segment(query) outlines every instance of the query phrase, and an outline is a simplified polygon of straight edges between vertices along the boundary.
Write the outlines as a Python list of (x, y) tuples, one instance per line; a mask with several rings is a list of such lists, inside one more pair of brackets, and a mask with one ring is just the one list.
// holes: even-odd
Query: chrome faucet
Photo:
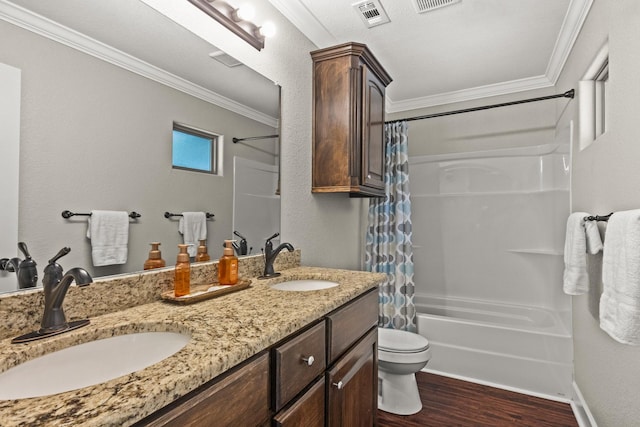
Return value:
[(25, 256), (24, 261), (17, 257), (9, 259), (7, 258), (0, 259), (0, 268), (6, 271), (15, 272), (17, 276), (19, 289), (31, 288), (36, 286), (38, 278), (36, 263), (32, 258), (28, 250), (27, 245), (23, 242), (19, 242), (18, 247)]
[(293, 246), (289, 243), (284, 243), (280, 244), (277, 248), (273, 249), (273, 245), (271, 240), (280, 235), (276, 233), (270, 237), (266, 241), (264, 250), (265, 266), (263, 274), (259, 279), (265, 279), (279, 276), (281, 274), (274, 271), (273, 264), (278, 254), (284, 249), (286, 249), (290, 252), (294, 251)]
[(74, 280), (78, 286), (85, 286), (89, 284), (93, 281), (89, 273), (84, 269), (78, 267), (70, 269), (67, 273), (63, 275), (63, 269), (56, 261), (63, 256), (70, 252), (70, 248), (64, 247), (51, 259), (45, 268), (43, 282), (45, 306), (44, 313), (41, 324), (40, 334), (47, 334), (67, 329), (71, 326), (67, 322), (62, 306), (65, 297), (68, 289)]

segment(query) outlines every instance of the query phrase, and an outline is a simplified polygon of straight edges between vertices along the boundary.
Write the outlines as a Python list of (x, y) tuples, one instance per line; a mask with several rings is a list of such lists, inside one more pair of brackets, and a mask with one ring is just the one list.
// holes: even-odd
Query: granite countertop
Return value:
[[(91, 318), (89, 326), (54, 337), (26, 344), (11, 344), (9, 339), (0, 340), (0, 372), (31, 358), (76, 344), (102, 338), (136, 332), (173, 331), (191, 335), (191, 340), (182, 350), (158, 363), (137, 372), (100, 384), (51, 396), (0, 402), (0, 418), (2, 426), (34, 425), (43, 426), (123, 426), (132, 424), (254, 355), (382, 282), (384, 274), (310, 267), (297, 267), (282, 271), (282, 276), (267, 280), (252, 280), (252, 285), (247, 289), (191, 305), (177, 305), (166, 302), (154, 302)], [(306, 292), (288, 292), (271, 289), (268, 285), (294, 279), (315, 279), (338, 281), (340, 286), (322, 290)]]

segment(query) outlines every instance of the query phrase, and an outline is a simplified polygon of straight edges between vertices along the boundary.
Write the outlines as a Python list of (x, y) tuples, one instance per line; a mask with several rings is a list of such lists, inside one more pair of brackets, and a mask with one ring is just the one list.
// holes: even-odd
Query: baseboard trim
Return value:
[(580, 427), (597, 427), (597, 424), (578, 386), (574, 380), (572, 385), (573, 391), (573, 398), (571, 402), (571, 406), (577, 421)]
[[(495, 388), (501, 389), (544, 399), (571, 404), (573, 410), (573, 403), (571, 399), (559, 396), (536, 392), (525, 389), (514, 387), (488, 381), (480, 380), (475, 378), (459, 375), (427, 368), (423, 368), (422, 372), (430, 373), (473, 383), (484, 385)], [(585, 427), (589, 427), (587, 424)], [(596, 427), (595, 425), (591, 427)]]

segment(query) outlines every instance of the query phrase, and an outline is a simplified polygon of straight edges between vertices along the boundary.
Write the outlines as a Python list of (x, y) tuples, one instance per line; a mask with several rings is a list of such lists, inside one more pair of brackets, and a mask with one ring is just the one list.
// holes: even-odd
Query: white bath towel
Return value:
[(586, 257), (587, 249), (584, 217), (590, 215), (584, 212), (575, 212), (568, 216), (566, 231), (564, 254), (564, 262), (565, 264), (563, 282), (563, 289), (566, 294), (573, 295), (580, 295), (589, 291), (589, 279), (587, 270)]
[(190, 245), (188, 248), (189, 257), (194, 257), (197, 253), (197, 249), (199, 240), (205, 240), (207, 236), (206, 214), (203, 212), (183, 212), (179, 222), (179, 231), (183, 236), (184, 243)]
[(123, 211), (113, 211), (93, 210), (88, 221), (87, 237), (91, 239), (92, 251), (92, 260), (94, 266), (101, 266), (123, 264), (127, 263), (128, 247), (129, 217), (127, 212)]
[(598, 227), (597, 221), (585, 221), (584, 224), (586, 236), (586, 247), (587, 253), (594, 255), (603, 250), (603, 244)]
[(600, 301), (600, 327), (614, 339), (624, 344), (640, 345), (640, 210), (629, 210), (615, 213), (609, 218), (605, 236), (603, 258), (603, 268), (602, 272), (603, 286), (603, 291)]

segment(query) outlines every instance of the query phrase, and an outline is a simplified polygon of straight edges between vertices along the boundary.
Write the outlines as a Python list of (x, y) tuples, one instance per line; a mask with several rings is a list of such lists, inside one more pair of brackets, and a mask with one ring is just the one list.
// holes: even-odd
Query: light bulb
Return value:
[(237, 9), (236, 14), (238, 18), (242, 20), (249, 21), (254, 18), (255, 14), (255, 8), (250, 4), (246, 3), (241, 5), (239, 9)]
[(260, 34), (265, 37), (272, 37), (275, 35), (276, 31), (276, 27), (274, 23), (269, 21), (263, 24), (260, 28)]

